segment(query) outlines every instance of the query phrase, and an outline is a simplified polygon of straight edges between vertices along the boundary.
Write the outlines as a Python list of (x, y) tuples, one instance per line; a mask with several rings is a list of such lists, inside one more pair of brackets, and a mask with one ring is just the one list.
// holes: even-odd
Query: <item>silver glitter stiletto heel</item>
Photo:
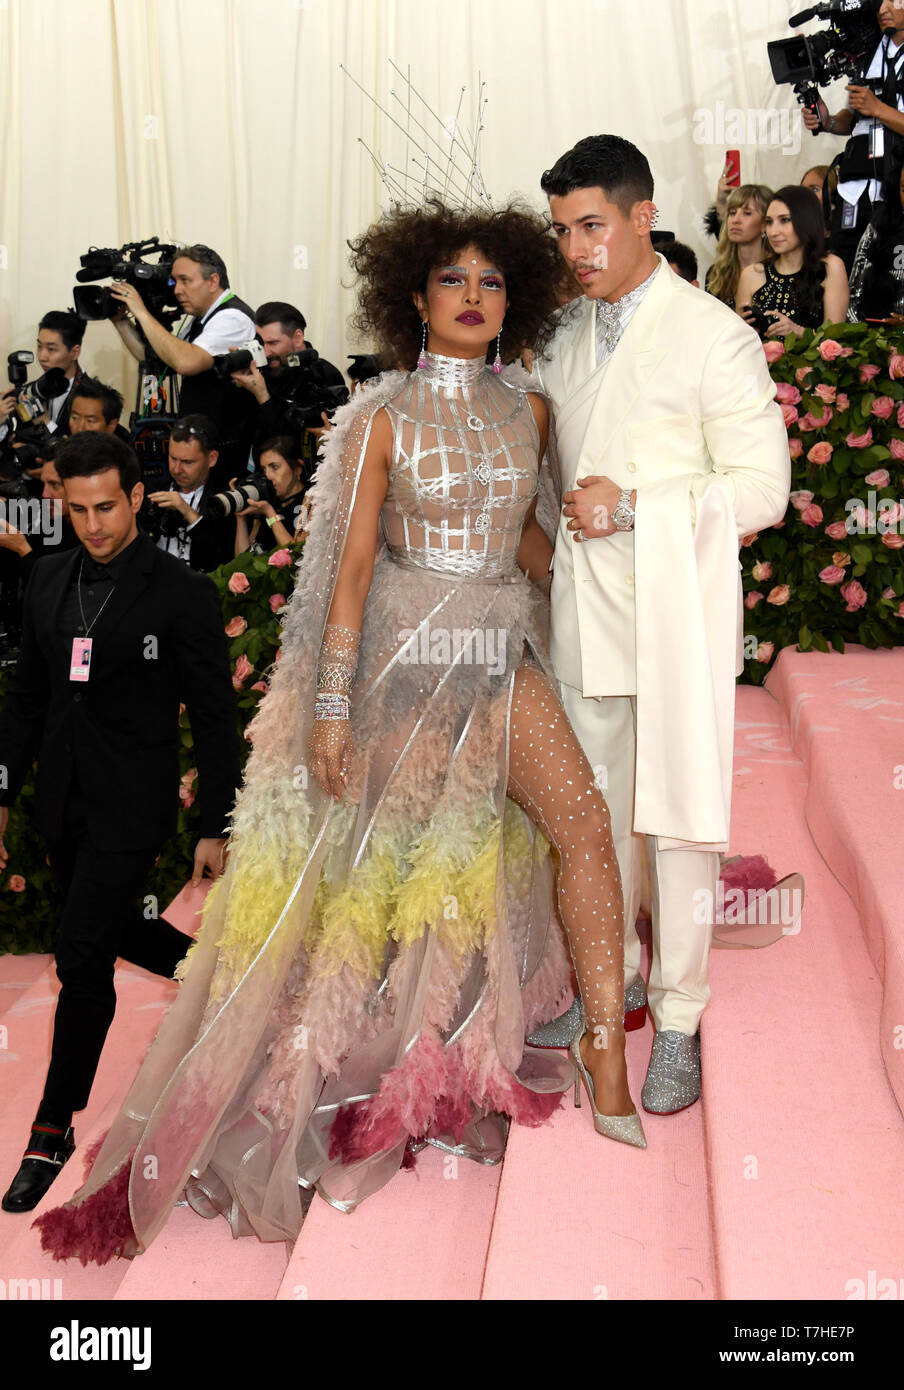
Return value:
[(607, 1116), (602, 1114), (596, 1106), (593, 1080), (583, 1063), (580, 1051), (580, 1043), (586, 1028), (572, 1038), (569, 1050), (575, 1066), (575, 1107), (580, 1109), (580, 1087), (582, 1079), (587, 1091), (593, 1113), (595, 1130), (599, 1133), (616, 1141), (645, 1149), (647, 1145), (640, 1117), (636, 1112), (623, 1116)]

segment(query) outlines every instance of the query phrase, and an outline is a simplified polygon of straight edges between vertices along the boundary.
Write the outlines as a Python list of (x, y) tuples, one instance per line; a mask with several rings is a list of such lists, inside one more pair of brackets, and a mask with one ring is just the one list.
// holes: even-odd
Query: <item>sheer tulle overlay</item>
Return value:
[[(235, 812), (227, 871), (209, 895), (201, 932), (182, 969), (182, 986), (87, 1179), (71, 1203), (40, 1218), (44, 1246), (62, 1258), (103, 1259), (146, 1249), (183, 1191), (198, 1212), (226, 1215), (235, 1234), (293, 1240), (302, 1224), (300, 1185), (349, 1210), (396, 1174), (412, 1141), (425, 1140), (492, 1164), (502, 1155), (508, 1120), (535, 1125), (549, 1116), (572, 1079), (567, 1057), (525, 1046), (525, 1032), (559, 1012), (568, 992), (571, 967), (555, 911), (551, 846), (507, 795), (511, 711), (516, 670), (527, 660), (548, 676), (545, 604), (514, 563), (523, 518), (538, 489), (548, 508), (555, 486), (537, 467), (537, 432), (518, 368), (496, 378), (486, 370), (447, 390), (431, 373), (386, 374), (342, 409), (327, 440), (314, 487), (312, 521), (271, 687), (251, 727), (252, 753)], [(364, 617), (350, 711), (356, 752), (346, 795), (337, 803), (324, 796), (307, 766), (317, 659), (373, 418), (385, 406), (396, 442), (378, 556)]]

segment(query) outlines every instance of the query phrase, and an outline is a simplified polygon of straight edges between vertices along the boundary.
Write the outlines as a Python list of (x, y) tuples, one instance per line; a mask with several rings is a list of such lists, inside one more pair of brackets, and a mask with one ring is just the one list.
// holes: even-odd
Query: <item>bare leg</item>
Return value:
[(557, 850), (560, 861), (557, 890), (560, 914), (567, 933), (588, 1025), (581, 1047), (582, 1058), (593, 1079), (597, 1108), (605, 1115), (625, 1115), (634, 1112), (627, 1081), (624, 1057), (623, 905), (621, 884), (605, 800), (594, 779), (592, 770), (552, 686), (538, 669), (525, 665), (516, 672), (512, 710), (508, 794), (524, 808)]

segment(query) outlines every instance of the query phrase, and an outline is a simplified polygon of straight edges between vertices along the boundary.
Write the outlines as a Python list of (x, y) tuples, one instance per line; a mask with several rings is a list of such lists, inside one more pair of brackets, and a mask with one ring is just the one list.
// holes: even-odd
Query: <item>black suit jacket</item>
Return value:
[(239, 776), (236, 706), (222, 616), (214, 584), (139, 535), (134, 554), (91, 633), (94, 643), (89, 681), (70, 682), (71, 641), (58, 629), (60, 607), (82, 556), (83, 548), (43, 559), (34, 568), (25, 597), (21, 653), (0, 716), (0, 763), (7, 768), (7, 787), (0, 792), (0, 804), (11, 804), (37, 755), (36, 820), (49, 840), (62, 839), (67, 796), (75, 773), (83, 800), (91, 839), (99, 850), (131, 850), (159, 844), (175, 830), (179, 806), (178, 725), (180, 701), (186, 704), (194, 736), (202, 838), (224, 835)]

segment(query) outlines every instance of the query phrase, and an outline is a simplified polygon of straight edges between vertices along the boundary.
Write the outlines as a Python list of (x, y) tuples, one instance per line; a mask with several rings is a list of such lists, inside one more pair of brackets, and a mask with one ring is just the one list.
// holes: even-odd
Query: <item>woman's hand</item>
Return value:
[(308, 755), (313, 774), (324, 793), (338, 801), (348, 783), (352, 758), (356, 755), (349, 721), (342, 719), (322, 719), (314, 721), (308, 748)]
[(770, 311), (770, 316), (775, 320), (766, 333), (766, 338), (779, 337), (784, 337), (790, 334), (801, 334), (803, 331), (802, 327), (793, 322), (787, 315), (776, 311)]

